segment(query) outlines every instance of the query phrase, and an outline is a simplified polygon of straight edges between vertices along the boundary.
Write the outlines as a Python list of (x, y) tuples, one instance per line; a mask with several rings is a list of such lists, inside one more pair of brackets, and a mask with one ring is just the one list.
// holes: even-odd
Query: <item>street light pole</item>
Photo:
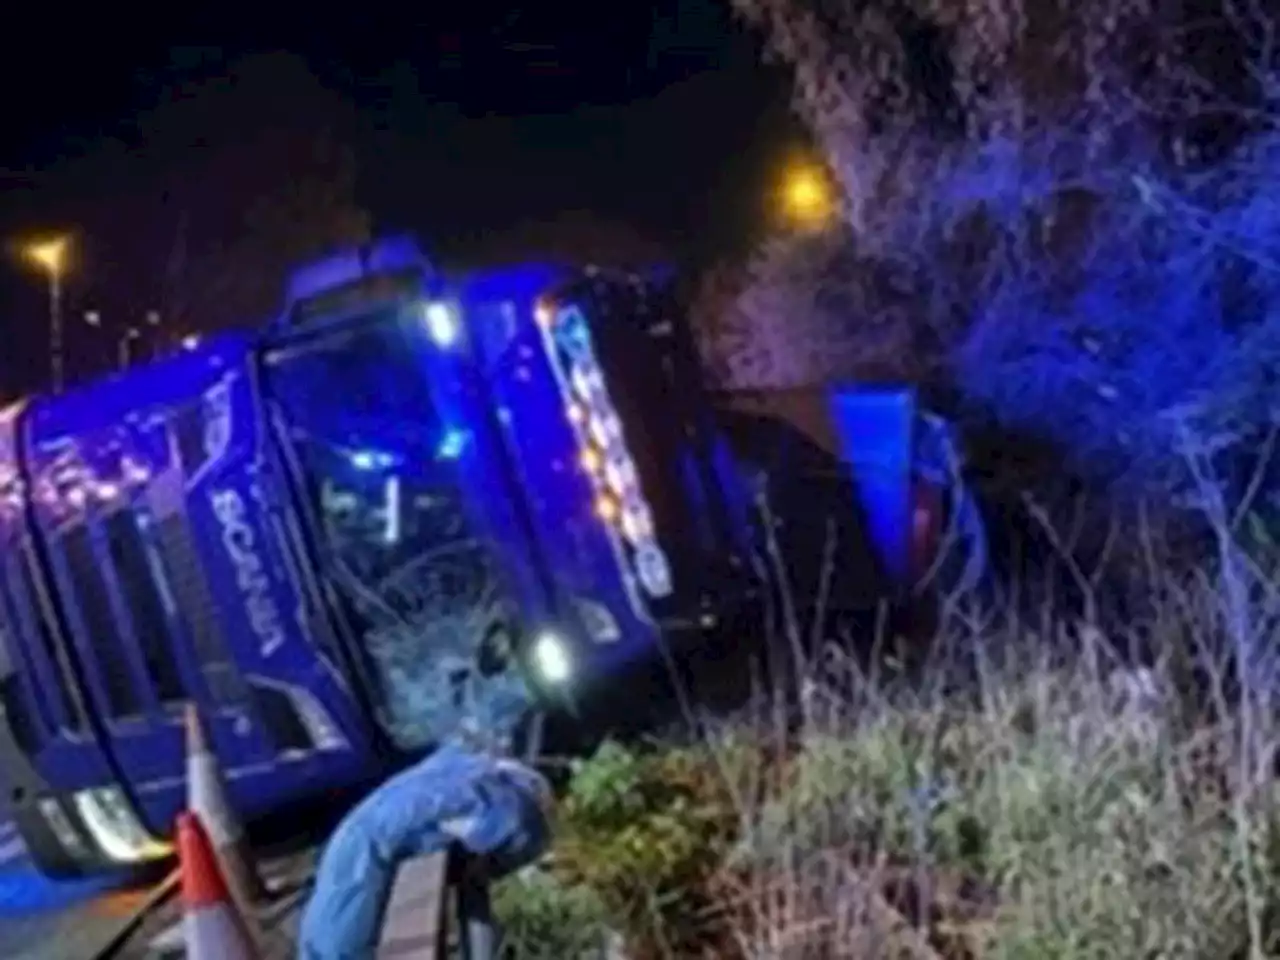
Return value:
[(61, 237), (30, 246), (27, 251), (29, 258), (42, 268), (48, 276), (49, 304), (49, 355), (51, 388), (54, 393), (60, 393), (64, 385), (65, 364), (62, 307), (62, 279), (67, 249), (67, 238)]
[(49, 270), (49, 311), (50, 333), (50, 369), (52, 388), (55, 394), (62, 392), (65, 379), (65, 360), (62, 306), (62, 295), (61, 272), (59, 268)]

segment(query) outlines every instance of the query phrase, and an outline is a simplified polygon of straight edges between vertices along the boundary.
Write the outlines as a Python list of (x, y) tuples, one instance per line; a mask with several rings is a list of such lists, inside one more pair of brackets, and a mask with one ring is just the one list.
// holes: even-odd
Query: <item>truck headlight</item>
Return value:
[(532, 647), (532, 659), (534, 668), (542, 679), (553, 684), (560, 684), (569, 679), (572, 674), (572, 661), (566, 644), (561, 637), (549, 630), (538, 635)]

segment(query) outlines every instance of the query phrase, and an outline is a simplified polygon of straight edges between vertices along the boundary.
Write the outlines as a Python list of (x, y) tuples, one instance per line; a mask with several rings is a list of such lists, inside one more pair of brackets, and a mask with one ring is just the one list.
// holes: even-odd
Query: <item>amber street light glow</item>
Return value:
[(68, 244), (64, 236), (39, 243), (31, 244), (26, 251), (28, 258), (51, 274), (62, 274), (65, 263)]
[(797, 164), (786, 171), (782, 187), (782, 204), (787, 218), (797, 224), (804, 226), (816, 226), (825, 223), (835, 215), (836, 203), (829, 180), (821, 169), (811, 164)]

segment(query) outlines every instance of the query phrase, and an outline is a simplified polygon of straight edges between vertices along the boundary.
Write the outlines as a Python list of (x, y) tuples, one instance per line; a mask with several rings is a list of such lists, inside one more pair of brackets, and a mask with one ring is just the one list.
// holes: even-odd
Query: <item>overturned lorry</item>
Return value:
[[(758, 562), (781, 538), (799, 570), (824, 549), (813, 533), (837, 517), (836, 579), (821, 586), (832, 607), (924, 603), (959, 528), (967, 577), (979, 560), (943, 425), (917, 410), (910, 390), (834, 389), (809, 396), (809, 419), (780, 416), (759, 398), (714, 399), (704, 387), (691, 336), (665, 282), (632, 274), (535, 264), (445, 277), (410, 239), (391, 238), (308, 265), (290, 278), (281, 312), (260, 330), (211, 337), (177, 354), (60, 395), (29, 397), (0, 413), (0, 765), (7, 806), (37, 864), (53, 875), (71, 875), (161, 858), (183, 799), (183, 716), (188, 703), (200, 707), (238, 808), (251, 817), (296, 799), (377, 776), (398, 760), (429, 750), (465, 723), (508, 734), (538, 710), (578, 713), (603, 699), (625, 704), (635, 671), (714, 648), (719, 656), (751, 656), (749, 635), (775, 605), (777, 589)], [(791, 588), (804, 600), (810, 578), (798, 574)]]

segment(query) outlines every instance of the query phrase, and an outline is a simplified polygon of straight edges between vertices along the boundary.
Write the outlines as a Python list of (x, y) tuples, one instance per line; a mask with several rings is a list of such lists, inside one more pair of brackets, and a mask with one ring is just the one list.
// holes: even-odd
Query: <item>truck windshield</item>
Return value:
[(430, 382), (423, 351), (432, 348), (403, 310), (390, 309), (344, 323), (340, 328), (280, 345), (269, 359), (269, 387), (319, 526), (324, 573), (335, 586), (360, 639), (362, 677), (380, 713), (380, 721), (397, 745), (412, 751), (437, 743), (468, 719), (489, 729), (511, 727), (524, 710), (525, 688), (509, 657), (515, 612), (503, 587), (495, 553), (476, 525), (459, 466), (469, 453), (465, 425), (443, 422), (434, 394), (452, 385)]

